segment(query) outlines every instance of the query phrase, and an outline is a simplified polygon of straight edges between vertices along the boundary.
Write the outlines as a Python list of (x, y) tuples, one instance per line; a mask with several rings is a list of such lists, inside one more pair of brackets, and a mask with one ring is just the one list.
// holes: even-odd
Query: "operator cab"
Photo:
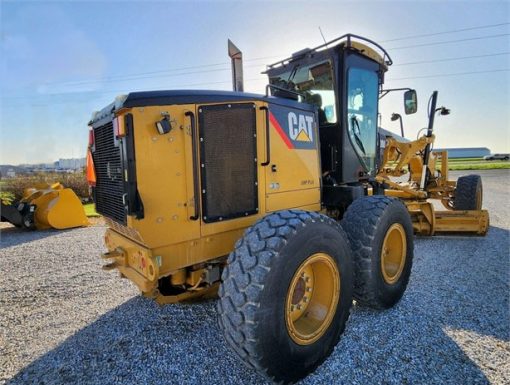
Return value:
[[(288, 97), (294, 98), (317, 107), (321, 148), (321, 158), (323, 181), (323, 186), (356, 185), (375, 177), (379, 148), (377, 121), (378, 113), (378, 95), (383, 83), (385, 70), (393, 63), (386, 51), (376, 43), (361, 37), (349, 34), (316, 48), (299, 51), (289, 58), (271, 65), (266, 70), (273, 96)], [(373, 49), (357, 41), (370, 44), (381, 52), (381, 55)]]

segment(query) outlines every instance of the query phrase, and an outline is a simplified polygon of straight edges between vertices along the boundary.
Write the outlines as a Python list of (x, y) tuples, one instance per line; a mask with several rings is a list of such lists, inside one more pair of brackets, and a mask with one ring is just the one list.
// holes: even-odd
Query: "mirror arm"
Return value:
[(379, 93), (380, 93), (379, 99), (381, 99), (389, 93), (395, 91), (410, 91), (413, 89), (409, 88), (395, 88), (393, 89), (381, 89)]

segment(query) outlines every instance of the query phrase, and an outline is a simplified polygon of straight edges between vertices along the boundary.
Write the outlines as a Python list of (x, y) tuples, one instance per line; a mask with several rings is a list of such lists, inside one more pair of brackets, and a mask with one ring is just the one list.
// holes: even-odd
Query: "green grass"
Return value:
[[(480, 158), (458, 158), (454, 159), (448, 159), (449, 170), (483, 170), (506, 169), (510, 169), (510, 162), (508, 161), (494, 160), (496, 161), (487, 161)], [(441, 170), (441, 162), (439, 159), (436, 164), (436, 169)], [(393, 167), (396, 163), (391, 161), (388, 166)]]
[(449, 163), (449, 170), (482, 170), (503, 169), (510, 169), (510, 162), (501, 162), (481, 161), (483, 162), (478, 162), (456, 163)]
[[(504, 169), (510, 169), (510, 162), (506, 161), (500, 160), (487, 161), (480, 157), (478, 158), (449, 158), (448, 161), (449, 166), (449, 170), (481, 170)], [(440, 169), (441, 162), (439, 160), (436, 168)]]
[(0, 199), (4, 204), (8, 205), (12, 204), (15, 198), (14, 194), (10, 193), (12, 192), (0, 191)]
[[(457, 158), (453, 159), (448, 159), (449, 170), (480, 170), (503, 169), (510, 169), (510, 162), (506, 161), (497, 160), (493, 161), (487, 161), (482, 158)], [(436, 167), (440, 169), (441, 162), (439, 160)]]
[(480, 157), (476, 158), (449, 158), (450, 163), (451, 162), (455, 162), (460, 161), (460, 162), (471, 161), (481, 161), (484, 159)]
[(85, 212), (86, 216), (89, 217), (97, 217), (101, 216), (95, 211), (95, 206), (93, 203), (89, 203), (83, 205)]

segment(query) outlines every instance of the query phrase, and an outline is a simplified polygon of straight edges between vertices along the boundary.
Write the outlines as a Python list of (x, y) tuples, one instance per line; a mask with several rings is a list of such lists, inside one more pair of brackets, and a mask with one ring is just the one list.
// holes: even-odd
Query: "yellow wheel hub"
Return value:
[(391, 225), (386, 234), (383, 243), (381, 253), (381, 269), (383, 277), (386, 283), (393, 284), (398, 281), (402, 273), (406, 260), (407, 244), (405, 231), (402, 225), (396, 222), (395, 224)]
[(336, 312), (340, 293), (340, 274), (336, 263), (330, 255), (323, 253), (317, 253), (307, 258), (297, 270), (290, 284), (286, 300), (285, 316), (287, 329), (294, 342), (301, 345), (308, 345), (318, 340), (327, 330)]

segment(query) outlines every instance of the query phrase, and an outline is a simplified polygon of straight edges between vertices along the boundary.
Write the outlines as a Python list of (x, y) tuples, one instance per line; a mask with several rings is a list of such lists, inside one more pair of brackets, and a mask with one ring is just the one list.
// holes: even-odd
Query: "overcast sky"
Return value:
[[(436, 119), (436, 147), (489, 147), (492, 152), (510, 152), (510, 1), (421, 1), (393, 2), (389, 1), (321, 2), (272, 1), (220, 2), (141, 2), (93, 2), (29, 2), (0, 0), (0, 98), (0, 164), (48, 162), (63, 158), (84, 156), (88, 137), (87, 123), (92, 112), (111, 102), (116, 95), (137, 90), (173, 89), (231, 89), (231, 80), (227, 54), (227, 38), (231, 38), (243, 52), (245, 59), (245, 89), (251, 92), (264, 93), (265, 76), (260, 74), (264, 66), (303, 48), (322, 44), (319, 25), (328, 41), (349, 32), (377, 40), (387, 49), (395, 63), (387, 74), (386, 88), (409, 87), (418, 90), (419, 108), (417, 115), (403, 117), (407, 136), (414, 139), (419, 129), (427, 125), (426, 104), (432, 90), (439, 90), (439, 104), (451, 108), (451, 115)], [(398, 123), (388, 120), (392, 112), (403, 112), (401, 94), (384, 97), (380, 110), (385, 128), (398, 132)]]

